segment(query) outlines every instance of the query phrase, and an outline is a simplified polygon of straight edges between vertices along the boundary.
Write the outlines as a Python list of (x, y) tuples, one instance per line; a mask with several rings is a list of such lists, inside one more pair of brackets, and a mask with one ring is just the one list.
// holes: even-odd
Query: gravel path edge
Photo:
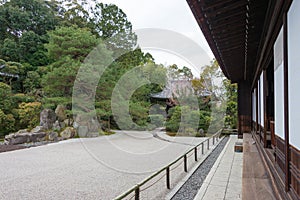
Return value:
[[(225, 136), (221, 138), (217, 144), (218, 145), (213, 146), (209, 151), (210, 152), (206, 152), (203, 157), (202, 157), (198, 160), (198, 164), (195, 165), (187, 174), (170, 192), (166, 195), (165, 200), (169, 200), (173, 199), (173, 198), (186, 183), (191, 177), (201, 166), (208, 158), (215, 149), (221, 144), (223, 140), (226, 140), (224, 144), (222, 150), (227, 143), (228, 139), (224, 139), (226, 138)], [(220, 154), (219, 152), (218, 156)], [(197, 188), (200, 189), (200, 188), (201, 187)], [(206, 175), (205, 178), (207, 175), (206, 173)]]

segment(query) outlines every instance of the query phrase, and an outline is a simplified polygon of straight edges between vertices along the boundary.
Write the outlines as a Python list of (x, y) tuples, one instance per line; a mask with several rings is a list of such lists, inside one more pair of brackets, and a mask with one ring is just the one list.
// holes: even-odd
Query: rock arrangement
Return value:
[(73, 121), (71, 119), (67, 119), (67, 117), (65, 114), (65, 107), (60, 105), (54, 111), (50, 109), (44, 109), (40, 114), (40, 125), (36, 127), (29, 131), (27, 129), (21, 130), (15, 133), (10, 134), (5, 136), (4, 144), (11, 145), (30, 143), (42, 142), (46, 141), (50, 142), (57, 141), (64, 139), (69, 139), (77, 136), (77, 130), (73, 127), (69, 127), (73, 125)]
[(58, 133), (56, 132), (49, 132), (41, 126), (37, 126), (37, 127), (31, 130), (32, 131), (27, 131), (26, 129), (22, 130), (17, 131), (19, 132), (9, 134), (5, 136), (5, 144), (10, 145), (23, 144), (25, 143), (47, 141), (45, 140), (53, 141), (57, 141), (58, 139)]

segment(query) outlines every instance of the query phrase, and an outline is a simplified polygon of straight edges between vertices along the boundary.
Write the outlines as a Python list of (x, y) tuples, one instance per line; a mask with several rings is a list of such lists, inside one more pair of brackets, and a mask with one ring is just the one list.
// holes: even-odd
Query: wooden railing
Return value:
[[(156, 172), (145, 179), (128, 190), (122, 194), (115, 198), (115, 200), (119, 200), (123, 199), (129, 195), (134, 192), (134, 194), (135, 200), (139, 200), (140, 198), (141, 187), (151, 180), (156, 177), (160, 174), (165, 171), (166, 177), (166, 188), (170, 190), (170, 170), (171, 166), (172, 166), (183, 159), (184, 171), (187, 172), (187, 167), (188, 169), (187, 162), (188, 154), (192, 152), (194, 153), (194, 158), (197, 163), (198, 159), (198, 149), (201, 145), (201, 153), (204, 154), (204, 146), (207, 142), (207, 146), (206, 147), (208, 151), (210, 148), (210, 140), (212, 140), (212, 145), (216, 145), (214, 144), (219, 141), (220, 136), (222, 133), (222, 129), (220, 129), (220, 130), (210, 137), (209, 137), (200, 143), (196, 145), (190, 149), (184, 154), (179, 157), (169, 164)], [(156, 183), (157, 182), (153, 183), (150, 187)], [(149, 187), (145, 188), (148, 189)]]

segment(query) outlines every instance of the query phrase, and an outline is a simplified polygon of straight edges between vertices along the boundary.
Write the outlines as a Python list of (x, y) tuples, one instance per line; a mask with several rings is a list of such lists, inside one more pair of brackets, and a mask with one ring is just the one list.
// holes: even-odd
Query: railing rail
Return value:
[(195, 158), (196, 163), (198, 161), (197, 154), (197, 148), (201, 146), (201, 153), (204, 154), (204, 143), (207, 142), (207, 148), (209, 151), (209, 142), (211, 138), (213, 140), (212, 144), (214, 145), (216, 141), (218, 141), (222, 133), (222, 129), (221, 129), (218, 131), (213, 135), (209, 137), (200, 143), (196, 145), (190, 149), (184, 154), (180, 156), (172, 162), (166, 166), (151, 175), (140, 182), (122, 194), (116, 197), (114, 200), (119, 200), (123, 199), (129, 195), (130, 194), (134, 192), (135, 194), (134, 193), (135, 200), (139, 200), (140, 198), (140, 188), (152, 179), (154, 178), (163, 172), (166, 171), (166, 185), (167, 189), (170, 189), (170, 167), (172, 166), (182, 159), (183, 159), (184, 167), (184, 171), (187, 172), (187, 155), (194, 150)]

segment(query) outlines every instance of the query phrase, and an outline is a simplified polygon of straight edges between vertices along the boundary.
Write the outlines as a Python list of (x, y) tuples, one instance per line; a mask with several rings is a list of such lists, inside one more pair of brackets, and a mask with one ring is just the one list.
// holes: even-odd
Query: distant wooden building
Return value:
[(274, 186), (280, 198), (285, 199), (300, 199), (300, 129), (298, 125), (300, 121), (300, 6), (300, 0), (187, 0), (190, 7), (220, 66), (226, 77), (234, 83), (238, 83), (238, 99), (239, 133), (240, 137), (245, 132), (252, 132), (266, 162), (272, 178)]
[(167, 83), (165, 87), (161, 92), (157, 93), (151, 95), (152, 98), (157, 99), (166, 99), (182, 97), (187, 97), (193, 95), (195, 95), (201, 97), (206, 97), (211, 95), (211, 92), (207, 90), (204, 90), (200, 92), (196, 93), (192, 85), (191, 80), (187, 79), (171, 79), (167, 81)]

